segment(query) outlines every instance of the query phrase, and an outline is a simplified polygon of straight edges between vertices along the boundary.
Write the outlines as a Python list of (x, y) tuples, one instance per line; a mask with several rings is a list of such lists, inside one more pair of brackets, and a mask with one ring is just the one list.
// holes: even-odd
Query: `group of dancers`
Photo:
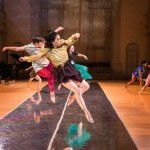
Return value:
[(54, 81), (54, 79), (58, 81), (60, 86), (61, 85), (62, 85), (68, 89), (74, 93), (72, 94), (70, 99), (68, 103), (70, 104), (76, 100), (79, 105), (84, 112), (86, 118), (89, 123), (94, 123), (94, 121), (88, 109), (87, 108), (83, 98), (82, 94), (88, 90), (90, 86), (86, 80), (87, 79), (93, 79), (87, 71), (87, 67), (79, 65), (74, 62), (73, 56), (78, 56), (87, 59), (85, 55), (78, 53), (74, 48), (73, 44), (77, 42), (81, 34), (77, 33), (76, 33), (71, 36), (66, 40), (60, 38), (59, 32), (63, 30), (63, 29), (64, 28), (60, 27), (55, 30), (50, 30), (44, 38), (38, 36), (34, 37), (31, 43), (24, 46), (19, 47), (13, 46), (9, 47), (5, 47), (4, 46), (3, 51), (9, 50), (18, 51), (25, 51), (30, 55), (28, 56), (20, 57), (20, 61), (23, 61), (32, 62), (32, 66), (31, 68), (32, 70), (30, 74), (30, 81), (34, 78), (35, 78), (40, 81), (39, 82), (39, 87), (40, 89), (41, 80), (40, 76), (41, 77), (47, 78), (48, 82), (48, 85), (50, 93), (50, 98), (53, 103), (55, 103)]
[[(78, 104), (81, 108), (85, 114), (86, 119), (90, 123), (95, 123), (89, 111), (86, 106), (85, 102), (82, 95), (88, 90), (90, 86), (86, 80), (88, 79), (92, 79), (92, 76), (88, 72), (87, 67), (82, 65), (76, 64), (73, 58), (77, 56), (82, 57), (87, 60), (88, 60), (87, 56), (81, 54), (75, 49), (73, 44), (77, 42), (81, 34), (77, 33), (72, 35), (66, 40), (62, 39), (58, 33), (65, 28), (59, 27), (55, 30), (49, 30), (49, 31), (44, 38), (37, 36), (33, 38), (31, 43), (20, 47), (15, 46), (3, 47), (3, 51), (9, 50), (18, 51), (23, 51), (28, 52), (29, 56), (20, 57), (20, 61), (32, 62), (32, 66), (25, 70), (30, 70), (30, 78), (28, 84), (29, 87), (31, 81), (35, 78), (38, 82), (38, 90), (40, 90), (42, 81), (41, 77), (48, 79), (48, 85), (50, 93), (50, 99), (54, 104), (56, 100), (55, 97), (54, 86), (56, 79), (59, 84), (58, 89), (60, 89), (62, 85), (74, 93), (70, 97), (68, 102), (68, 106), (76, 100)], [(130, 85), (138, 78), (141, 88), (139, 95), (144, 91), (146, 87), (150, 85), (150, 72), (149, 72), (146, 79), (143, 87), (143, 75), (146, 69), (145, 68), (149, 71), (150, 64), (146, 61), (142, 61), (140, 66), (137, 67), (132, 73), (132, 77), (130, 81), (125, 85), (126, 89)], [(81, 137), (80, 132), (82, 124), (80, 122), (79, 126), (75, 124), (71, 125), (68, 131), (68, 144), (69, 142), (72, 148), (74, 144), (74, 140), (72, 141), (69, 136), (74, 137), (79, 137), (81, 142), (80, 136)], [(83, 143), (90, 138), (90, 134), (87, 133), (87, 137), (83, 141)]]
[[(142, 93), (145, 89), (147, 87), (150, 85), (150, 61), (149, 64), (146, 60), (142, 60), (144, 61), (141, 61), (141, 65), (136, 68), (135, 69), (132, 73), (132, 77), (130, 81), (125, 85), (126, 88), (133, 83), (136, 79), (138, 80), (141, 87), (141, 91), (140, 89), (139, 94), (143, 94)], [(145, 73), (146, 78), (146, 80), (143, 76)], [(145, 82), (144, 84), (143, 86), (143, 82)]]

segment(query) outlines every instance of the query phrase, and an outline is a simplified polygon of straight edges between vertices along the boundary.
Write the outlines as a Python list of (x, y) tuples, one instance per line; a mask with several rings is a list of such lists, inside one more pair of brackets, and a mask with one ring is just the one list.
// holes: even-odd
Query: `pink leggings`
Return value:
[(50, 92), (53, 92), (54, 90), (54, 76), (53, 72), (54, 66), (50, 63), (48, 66), (43, 68), (37, 72), (38, 75), (44, 78), (47, 78), (48, 80), (48, 85)]

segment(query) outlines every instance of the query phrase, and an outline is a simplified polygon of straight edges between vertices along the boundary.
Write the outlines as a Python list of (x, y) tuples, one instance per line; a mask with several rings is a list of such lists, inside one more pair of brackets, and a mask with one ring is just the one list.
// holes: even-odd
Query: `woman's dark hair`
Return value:
[(58, 33), (55, 32), (51, 30), (49, 30), (49, 31), (45, 37), (46, 43), (46, 47), (53, 48), (52, 42), (55, 40), (56, 36)]

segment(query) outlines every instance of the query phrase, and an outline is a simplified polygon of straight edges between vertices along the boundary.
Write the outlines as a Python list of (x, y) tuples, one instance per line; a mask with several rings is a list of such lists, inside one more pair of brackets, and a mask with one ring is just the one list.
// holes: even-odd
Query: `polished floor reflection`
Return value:
[[(56, 102), (54, 105), (49, 99), (49, 95), (48, 88), (46, 85), (42, 90), (42, 91), (35, 94), (28, 99), (22, 104), (13, 111), (0, 120), (0, 148), (3, 150), (47, 150), (49, 143), (54, 132), (61, 115), (67, 98), (69, 93), (68, 89), (62, 88), (59, 92), (56, 88)], [(82, 111), (76, 102), (75, 102), (66, 109), (63, 118), (53, 142), (52, 147), (55, 150), (61, 150), (67, 147), (66, 138), (67, 131), (70, 124), (82, 122), (83, 124), (83, 128), (87, 130), (91, 135), (91, 137), (89, 141), (85, 143), (82, 149), (87, 150), (135, 150), (137, 149), (129, 134), (120, 120), (112, 106), (102, 90), (97, 83), (90, 83), (91, 87), (89, 91), (84, 94), (85, 102), (94, 119), (95, 123), (93, 124), (88, 123)]]

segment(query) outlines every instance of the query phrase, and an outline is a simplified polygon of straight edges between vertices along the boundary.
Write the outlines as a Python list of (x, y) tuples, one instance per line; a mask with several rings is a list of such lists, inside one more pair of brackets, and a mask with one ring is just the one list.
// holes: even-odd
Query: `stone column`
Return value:
[(120, 25), (119, 23), (120, 19), (119, 21), (120, 17), (120, 1), (118, 0), (114, 0), (113, 3), (113, 9), (112, 24), (112, 60), (111, 65), (114, 73), (123, 73), (122, 66), (120, 59), (120, 50), (119, 52), (120, 47), (119, 43), (120, 39), (119, 34), (120, 36), (119, 30), (120, 32)]

